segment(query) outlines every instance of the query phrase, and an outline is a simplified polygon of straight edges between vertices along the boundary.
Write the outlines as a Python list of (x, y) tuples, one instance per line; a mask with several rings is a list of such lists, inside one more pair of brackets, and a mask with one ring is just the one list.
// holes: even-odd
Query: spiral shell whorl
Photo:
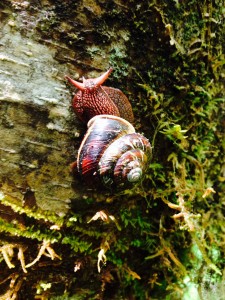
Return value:
[(116, 164), (114, 170), (114, 175), (115, 181), (117, 184), (121, 184), (126, 183), (124, 184), (134, 183), (138, 182), (141, 178), (147, 162), (150, 151), (146, 153), (142, 150), (138, 149), (134, 149), (124, 153), (119, 159)]
[(140, 167), (136, 167), (136, 168), (131, 170), (127, 175), (127, 177), (128, 181), (132, 182), (136, 182), (139, 181), (142, 176), (142, 172), (143, 173), (141, 168)]
[[(116, 182), (117, 184), (121, 184), (126, 181), (133, 182), (138, 181), (141, 177), (147, 161), (147, 157), (151, 155), (151, 149), (149, 141), (145, 137), (140, 134), (136, 133), (132, 133), (123, 136), (116, 140), (106, 149), (99, 162), (99, 172), (104, 182), (108, 182), (110, 177), (111, 182)], [(135, 171), (133, 170), (138, 169)]]

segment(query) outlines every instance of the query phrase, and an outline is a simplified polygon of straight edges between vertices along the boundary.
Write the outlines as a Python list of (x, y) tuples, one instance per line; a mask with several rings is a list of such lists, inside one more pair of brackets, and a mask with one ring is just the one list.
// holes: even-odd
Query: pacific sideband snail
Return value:
[(136, 132), (132, 124), (134, 118), (131, 105), (126, 96), (118, 89), (102, 86), (102, 84), (108, 77), (112, 71), (112, 68), (99, 77), (94, 79), (83, 79), (83, 84), (66, 76), (67, 80), (80, 90), (75, 95), (73, 101), (73, 107), (78, 117), (84, 122), (88, 122), (88, 129), (78, 151), (77, 164), (76, 162), (78, 172), (86, 182), (98, 183), (101, 182), (108, 187), (112, 187), (116, 185), (128, 187), (141, 179), (151, 153), (151, 146), (147, 138)]

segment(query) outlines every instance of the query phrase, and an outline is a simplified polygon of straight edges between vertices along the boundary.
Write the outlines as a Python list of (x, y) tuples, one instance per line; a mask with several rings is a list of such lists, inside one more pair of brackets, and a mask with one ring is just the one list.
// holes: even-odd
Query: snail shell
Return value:
[(140, 134), (136, 133), (134, 127), (129, 122), (122, 118), (110, 115), (97, 115), (88, 122), (88, 129), (80, 147), (78, 152), (77, 163), (78, 171), (86, 182), (103, 182), (106, 186), (119, 185), (127, 185), (138, 182), (141, 178), (151, 152), (151, 147), (148, 139)]

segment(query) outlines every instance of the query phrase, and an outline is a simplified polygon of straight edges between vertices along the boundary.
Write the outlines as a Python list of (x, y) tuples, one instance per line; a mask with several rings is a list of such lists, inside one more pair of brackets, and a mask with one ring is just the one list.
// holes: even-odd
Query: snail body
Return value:
[(140, 134), (136, 133), (132, 123), (134, 119), (131, 105), (126, 96), (120, 90), (110, 87), (101, 86), (112, 71), (111, 67), (109, 70), (99, 77), (94, 79), (83, 79), (83, 83), (74, 80), (69, 77), (65, 77), (79, 90), (75, 95), (73, 101), (73, 107), (78, 117), (84, 122), (88, 122), (87, 126), (88, 128), (78, 151), (77, 162), (72, 165), (77, 167), (77, 171), (86, 182), (94, 184), (103, 183), (106, 187), (120, 186), (127, 187), (138, 182), (142, 177), (148, 162), (148, 159), (151, 155), (151, 146), (147, 138)]
[(86, 182), (93, 182), (95, 183), (102, 182), (105, 186), (124, 185), (134, 184), (140, 180), (144, 171), (145, 165), (151, 153), (151, 147), (149, 142), (145, 137), (140, 134), (136, 133), (134, 127), (127, 121), (120, 117), (109, 115), (97, 115), (88, 122), (88, 129), (80, 147), (78, 153), (77, 162), (78, 172)]
[(104, 82), (108, 77), (112, 71), (112, 67), (109, 70), (99, 77), (94, 79), (87, 79), (83, 78), (83, 83), (74, 80), (67, 76), (66, 77), (68, 81), (76, 87), (79, 91), (75, 95), (73, 101), (73, 107), (77, 115), (83, 122), (87, 122), (93, 117), (97, 115), (106, 114), (118, 116), (127, 120), (132, 123), (134, 118), (131, 105), (129, 101), (125, 95), (118, 89), (110, 87), (102, 86)]

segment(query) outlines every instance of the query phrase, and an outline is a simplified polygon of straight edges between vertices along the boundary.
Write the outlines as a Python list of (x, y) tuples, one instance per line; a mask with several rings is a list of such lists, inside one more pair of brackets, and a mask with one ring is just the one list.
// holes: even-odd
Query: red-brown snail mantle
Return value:
[(109, 68), (110, 69), (97, 78), (91, 79), (87, 79), (83, 78), (83, 83), (74, 80), (67, 76), (66, 75), (66, 79), (79, 90), (75, 95), (73, 101), (73, 107), (77, 115), (82, 121), (87, 123), (91, 118), (97, 115), (105, 114), (117, 116), (121, 117), (132, 123), (134, 119), (133, 114), (132, 108), (130, 103), (126, 96), (118, 89), (110, 87), (102, 86), (102, 85), (109, 76), (113, 69)]

